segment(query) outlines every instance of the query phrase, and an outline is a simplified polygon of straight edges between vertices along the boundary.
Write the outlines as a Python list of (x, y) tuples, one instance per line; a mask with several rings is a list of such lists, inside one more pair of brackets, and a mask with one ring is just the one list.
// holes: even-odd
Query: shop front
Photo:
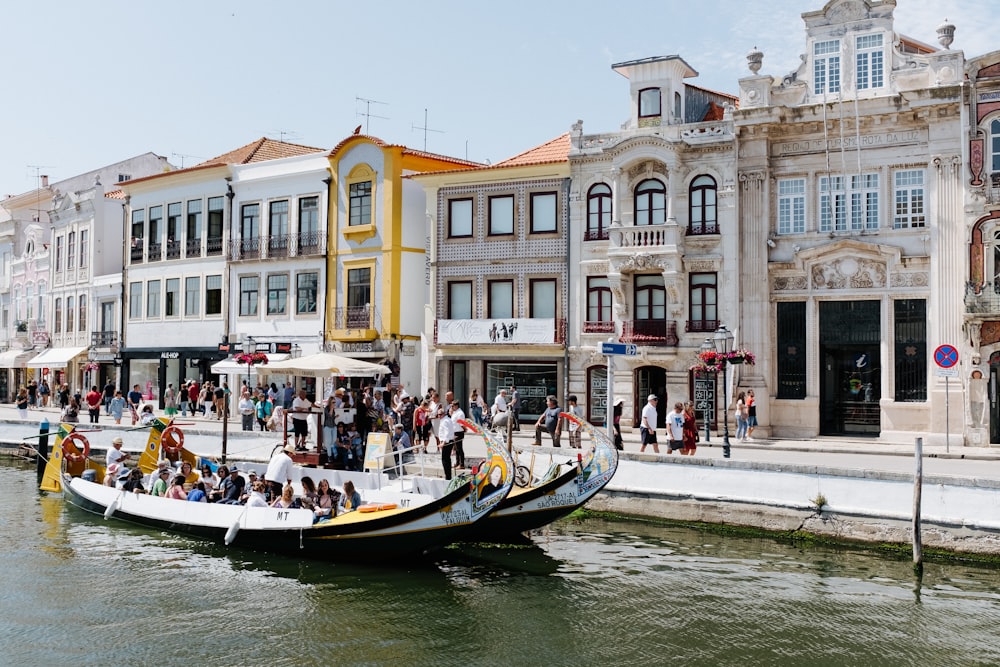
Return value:
[(177, 350), (147, 349), (125, 349), (121, 352), (122, 364), (122, 391), (126, 392), (138, 385), (145, 401), (154, 401), (163, 410), (163, 392), (170, 383), (176, 389), (186, 380), (196, 380), (201, 383), (208, 379), (213, 379), (211, 365), (227, 356), (225, 352), (220, 352), (217, 347), (207, 348), (184, 348)]

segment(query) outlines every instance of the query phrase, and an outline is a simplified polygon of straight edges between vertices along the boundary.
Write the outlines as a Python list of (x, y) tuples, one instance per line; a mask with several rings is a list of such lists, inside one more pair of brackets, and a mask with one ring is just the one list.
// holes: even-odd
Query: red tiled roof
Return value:
[(724, 116), (724, 109), (713, 101), (709, 101), (709, 108), (702, 119), (702, 122), (723, 120)]
[(432, 153), (410, 148), (400, 144), (390, 144), (373, 135), (353, 134), (340, 141), (329, 153), (331, 157), (335, 156), (346, 144), (357, 138), (362, 138), (372, 142), (381, 148), (394, 148), (398, 147), (403, 149), (403, 155), (408, 155), (424, 158), (450, 162), (469, 167), (478, 167), (483, 166), (479, 163), (446, 155)]
[(112, 199), (124, 200), (125, 196), (124, 192), (120, 189), (115, 190), (111, 191), (105, 193), (105, 198)]
[(552, 140), (495, 164), (492, 168), (498, 168), (552, 163), (567, 162), (570, 148), (570, 136), (568, 132)]
[(324, 151), (325, 149), (272, 140), (265, 136), (255, 141), (236, 149), (198, 164), (194, 168), (214, 165), (237, 164), (246, 164), (315, 153)]
[(734, 95), (729, 93), (718, 91), (701, 86), (694, 85), (689, 83), (684, 84), (688, 87), (693, 88), (724, 97), (734, 100), (737, 105), (739, 101), (738, 95)]

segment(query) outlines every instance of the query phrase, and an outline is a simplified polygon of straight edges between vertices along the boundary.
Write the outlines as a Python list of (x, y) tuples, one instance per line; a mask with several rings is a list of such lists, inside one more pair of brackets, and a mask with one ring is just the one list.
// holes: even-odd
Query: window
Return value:
[(661, 92), (659, 88), (647, 88), (639, 91), (639, 118), (653, 117), (657, 117), (661, 115)]
[(240, 299), (239, 316), (256, 316), (258, 311), (259, 291), (259, 276), (244, 276), (239, 278), (240, 284)]
[(75, 265), (76, 237), (76, 232), (69, 232), (67, 239), (67, 269), (73, 269)]
[(587, 201), (587, 227), (584, 238), (585, 241), (604, 240), (608, 239), (608, 231), (611, 225), (612, 213), (612, 195), (611, 188), (603, 182), (592, 186), (588, 192)]
[(200, 313), (200, 277), (195, 276), (185, 278), (185, 295), (184, 316), (198, 316)]
[(217, 255), (222, 253), (222, 245), (224, 214), (224, 197), (210, 197), (207, 203), (207, 239), (206, 252), (210, 255)]
[(286, 236), (288, 233), (288, 200), (276, 201), (270, 203), (269, 230), (270, 237), (281, 236)]
[(296, 312), (299, 314), (315, 314), (317, 311), (317, 298), (318, 274), (314, 272), (300, 273), (297, 275)]
[(637, 275), (635, 279), (636, 313), (636, 320), (652, 321), (664, 321), (666, 313), (665, 306), (666, 301), (664, 284), (662, 275)]
[(283, 315), (287, 313), (287, 300), (288, 294), (289, 278), (287, 274), (267, 275), (267, 315)]
[(178, 202), (168, 204), (167, 211), (167, 218), (166, 233), (168, 244), (176, 244), (180, 238), (180, 225), (182, 210), (182, 204)]
[(74, 297), (68, 296), (66, 299), (66, 332), (71, 334), (74, 330), (74, 320), (75, 306)]
[(640, 226), (659, 224), (664, 224), (666, 208), (665, 197), (665, 188), (662, 183), (654, 179), (642, 181), (636, 188), (634, 196), (635, 210), (635, 225)]
[(691, 183), (689, 191), (689, 228), (688, 233), (694, 235), (715, 234), (719, 233), (717, 221), (717, 191), (715, 179), (707, 175), (702, 175), (695, 178)]
[(54, 333), (60, 333), (62, 324), (62, 298), (56, 298), (54, 305), (54, 323), (53, 327)]
[(990, 173), (1000, 173), (1000, 119), (993, 119), (990, 124), (990, 162), (991, 166)]
[(488, 293), (487, 318), (510, 318), (514, 316), (513, 290), (513, 280), (494, 280), (488, 282)]
[(241, 252), (249, 252), (258, 247), (256, 242), (260, 232), (260, 204), (246, 204), (241, 207), (241, 233), (240, 246)]
[(56, 237), (55, 252), (55, 269), (57, 273), (63, 271), (63, 260), (64, 244), (65, 238), (61, 235)]
[(880, 88), (883, 87), (884, 75), (884, 67), (883, 38), (882, 34), (862, 35), (856, 38), (856, 58), (857, 90)]
[(779, 179), (778, 184), (778, 226), (777, 230), (779, 234), (801, 233), (805, 232), (805, 179)]
[(160, 299), (161, 285), (160, 280), (150, 280), (147, 284), (147, 293), (146, 318), (160, 318)]
[(551, 233), (557, 231), (557, 193), (532, 193), (529, 197), (530, 229), (531, 233)]
[[(612, 308), (612, 296), (609, 281), (606, 277), (588, 277), (587, 282), (587, 314), (583, 332), (594, 331), (613, 331)], [(611, 328), (596, 326), (595, 323), (605, 323), (612, 324)]]
[(165, 286), (164, 313), (165, 317), (179, 317), (181, 305), (180, 302), (180, 278), (173, 278), (165, 280)]
[(371, 270), (368, 266), (363, 268), (349, 269), (347, 273), (347, 328), (369, 328), (371, 324), (370, 312), (371, 300)]
[(186, 256), (200, 256), (201, 252), (202, 222), (202, 200), (189, 200), (187, 204), (186, 233)]
[(350, 184), (349, 189), (349, 226), (356, 226), (372, 224), (372, 181), (363, 181)]
[(814, 61), (813, 65), (814, 83), (814, 94), (836, 93), (840, 91), (840, 40), (830, 40), (815, 43), (813, 51)]
[(467, 199), (454, 199), (448, 201), (448, 236), (452, 238), (465, 237), (471, 237), (473, 234), (473, 199), (469, 198)]
[(456, 320), (469, 319), (473, 319), (473, 283), (470, 281), (456, 281), (448, 283), (448, 292), (447, 315), (448, 319)]
[(132, 282), (129, 286), (129, 319), (140, 319), (142, 312), (142, 282)]
[(82, 332), (86, 331), (87, 315), (87, 295), (81, 294), (78, 299), (79, 304), (78, 307), (79, 311), (78, 324), (78, 331)]
[(820, 232), (848, 231), (848, 223), (851, 231), (871, 230), (879, 228), (878, 209), (878, 174), (864, 174), (860, 176), (855, 175), (846, 178), (842, 176), (822, 177), (820, 181)]
[(924, 170), (907, 170), (894, 172), (894, 209), (893, 224), (895, 229), (925, 227), (926, 223), (924, 204)]
[(902, 402), (919, 402), (927, 400), (927, 336), (926, 301), (922, 299), (900, 299), (894, 301), (895, 385), (895, 400)]
[(206, 286), (205, 290), (205, 315), (219, 315), (222, 311), (222, 275), (208, 275), (205, 281)]
[(534, 318), (555, 318), (557, 310), (557, 301), (556, 280), (552, 279), (534, 279), (530, 281), (530, 292), (529, 317)]
[(85, 268), (88, 264), (89, 248), (89, 230), (84, 229), (80, 231), (80, 253), (78, 266), (81, 268)]
[(781, 399), (806, 399), (806, 302), (778, 302), (776, 312), (776, 333), (777, 387), (776, 398)]
[(675, 122), (682, 122), (682, 98), (680, 92), (674, 91), (674, 107), (673, 114)]
[(489, 235), (512, 235), (514, 232), (514, 197), (511, 195), (489, 197)]
[(298, 214), (299, 230), (301, 237), (301, 244), (307, 246), (314, 246), (319, 244), (318, 235), (319, 230), (318, 213), (318, 197), (313, 196), (311, 197), (304, 197), (299, 199), (299, 210)]
[(714, 332), (718, 327), (717, 300), (717, 275), (713, 273), (691, 273), (689, 286), (690, 294), (689, 300), (690, 316), (687, 331), (692, 332)]
[(155, 243), (158, 247), (161, 242), (162, 210), (163, 206), (154, 206), (149, 209), (149, 232), (148, 239), (151, 244)]
[(133, 239), (140, 239), (144, 238), (144, 231), (145, 213), (144, 209), (132, 210), (131, 235)]

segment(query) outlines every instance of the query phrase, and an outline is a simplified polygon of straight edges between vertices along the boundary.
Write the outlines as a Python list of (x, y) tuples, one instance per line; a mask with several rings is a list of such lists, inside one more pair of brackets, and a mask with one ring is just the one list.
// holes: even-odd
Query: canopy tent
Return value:
[(26, 362), (32, 358), (37, 352), (33, 349), (14, 349), (0, 353), (0, 368), (26, 368)]
[(25, 365), (28, 368), (65, 368), (71, 360), (87, 351), (88, 347), (60, 347), (56, 348), (50, 348), (38, 355), (27, 361)]
[[(248, 369), (247, 365), (238, 363), (231, 357), (214, 363), (211, 367), (212, 373), (230, 376), (236, 376), (260, 373), (260, 369), (267, 365), (254, 365)], [(290, 354), (277, 354), (267, 354), (269, 364), (285, 360), (289, 358)]]
[(328, 353), (323, 352), (315, 354), (274, 363), (258, 368), (258, 374), (317, 375), (335, 375), (349, 377), (371, 377), (390, 374), (390, 369), (383, 365)]

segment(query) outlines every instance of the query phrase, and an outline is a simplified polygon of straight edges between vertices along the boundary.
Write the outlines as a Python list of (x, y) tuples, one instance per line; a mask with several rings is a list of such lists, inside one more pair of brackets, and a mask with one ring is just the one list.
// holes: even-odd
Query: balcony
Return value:
[(166, 259), (179, 259), (181, 256), (181, 245), (179, 241), (174, 240), (170, 240), (167, 244), (166, 249)]
[(266, 237), (266, 245), (267, 257), (272, 258), (287, 258), (290, 254), (290, 236), (286, 234), (284, 235), (274, 235)]
[(721, 233), (720, 228), (717, 222), (703, 223), (693, 227), (688, 227), (685, 232), (686, 236), (691, 237), (718, 235)]
[(133, 239), (131, 248), (130, 249), (130, 260), (132, 264), (139, 264), (143, 263), (144, 257), (143, 239)]
[(630, 320), (623, 323), (623, 333), (621, 337), (621, 342), (654, 347), (676, 347), (679, 343), (676, 322), (663, 320)]
[(582, 333), (588, 334), (589, 333), (615, 333), (615, 326), (613, 321), (585, 321), (583, 324)]
[(217, 256), (223, 254), (223, 239), (221, 236), (217, 237), (209, 236), (206, 245), (206, 254), (209, 256)]
[(116, 348), (118, 345), (118, 332), (114, 331), (103, 331), (101, 332), (92, 332), (91, 337), (91, 347), (98, 348)]
[(649, 225), (618, 227), (614, 227), (609, 230), (609, 237), (612, 249), (625, 249), (629, 251), (640, 248), (665, 250), (677, 244), (677, 233), (679, 228), (675, 225)]
[(509, 344), (564, 345), (567, 337), (567, 324), (565, 319), (555, 318), (491, 318), (489, 319), (466, 319), (462, 320), (440, 319), (435, 321), (434, 340), (436, 346), (459, 345), (486, 345)]
[(330, 327), (333, 331), (331, 338), (345, 340), (370, 340), (378, 336), (381, 329), (381, 321), (378, 309), (369, 306), (365, 307), (342, 307), (333, 309)]
[(606, 227), (605, 229), (595, 230), (591, 230), (589, 229), (584, 232), (584, 242), (595, 241), (605, 241), (609, 239), (609, 231)]
[(309, 232), (301, 234), (292, 234), (274, 235), (241, 239), (234, 239), (230, 241), (230, 256), (234, 261), (259, 260), (273, 258), (284, 258), (298, 256), (315, 256), (325, 254), (325, 235), (319, 232)]
[(185, 254), (185, 258), (194, 258), (202, 256), (202, 247), (201, 238), (189, 239), (186, 241)]
[(147, 262), (154, 262), (162, 260), (162, 243), (152, 242), (148, 242)]
[(685, 332), (715, 332), (719, 326), (719, 320), (688, 320), (685, 325)]
[(326, 248), (325, 234), (317, 230), (312, 232), (304, 232), (292, 237), (296, 244), (296, 254), (300, 256), (312, 256), (325, 254)]

